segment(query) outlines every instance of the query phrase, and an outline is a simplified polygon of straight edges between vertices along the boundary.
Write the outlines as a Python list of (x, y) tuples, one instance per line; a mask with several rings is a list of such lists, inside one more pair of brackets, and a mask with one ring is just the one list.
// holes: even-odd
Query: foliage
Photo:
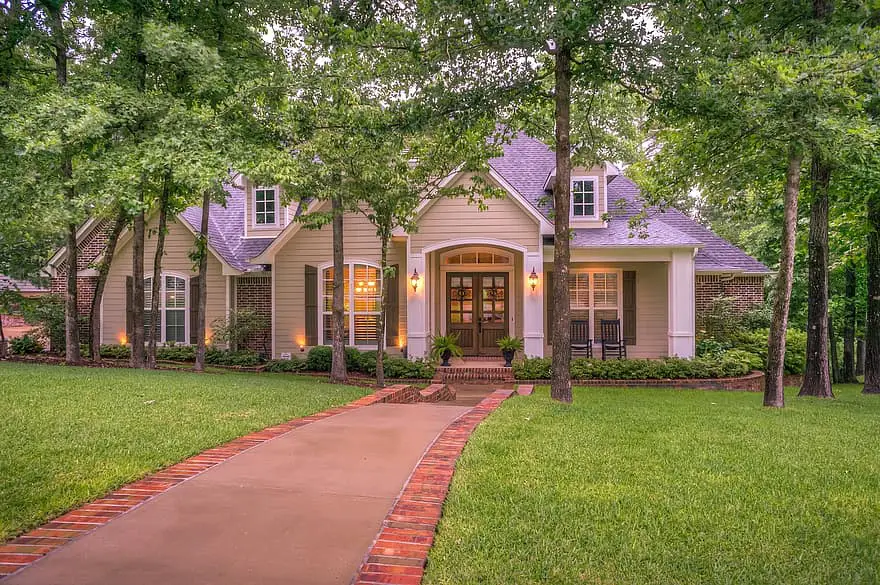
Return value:
[(720, 339), (724, 339), (741, 328), (741, 322), (739, 314), (735, 307), (736, 298), (720, 296), (711, 299), (708, 308), (702, 313), (699, 324), (699, 337), (704, 337)]
[(13, 354), (23, 355), (26, 354), (34, 354), (42, 352), (44, 348), (42, 344), (36, 336), (29, 334), (28, 334), (9, 340), (10, 348)]
[(522, 351), (524, 347), (523, 339), (513, 336), (506, 336), (498, 339), (497, 344), (502, 351)]
[[(228, 350), (222, 350), (214, 348), (209, 348), (206, 352), (206, 363), (214, 365), (245, 367), (253, 367), (259, 365), (266, 360), (258, 353), (250, 350), (240, 350), (236, 351)], [(192, 350), (192, 362), (195, 358), (194, 351), (195, 347), (189, 346)]]
[(305, 360), (297, 358), (293, 358), (288, 360), (271, 360), (267, 362), (263, 369), (263, 372), (278, 373), (301, 372), (305, 370), (306, 366)]
[[(784, 373), (789, 374), (803, 374), (806, 367), (806, 342), (807, 336), (805, 332), (799, 330), (789, 329), (786, 335), (786, 351), (784, 363)], [(731, 341), (731, 348), (742, 350), (760, 356), (763, 366), (766, 367), (769, 330), (764, 329), (752, 332), (741, 332), (735, 335)]]
[(448, 354), (453, 357), (462, 357), (463, 351), (458, 342), (459, 337), (457, 333), (433, 336), (431, 340), (431, 356), (433, 360), (438, 361), (443, 358), (444, 354)]
[(22, 305), (22, 312), (26, 323), (37, 326), (40, 335), (49, 341), (49, 347), (54, 352), (63, 352), (65, 345), (65, 307), (63, 298), (56, 295), (47, 295)]
[(131, 355), (131, 349), (129, 345), (104, 344), (100, 346), (99, 354), (101, 358), (112, 359), (129, 359)]
[[(623, 380), (686, 379), (699, 379), (735, 377), (750, 373), (756, 356), (744, 351), (729, 351), (716, 356), (706, 356), (690, 359), (676, 358), (605, 360), (586, 358), (578, 358), (571, 361), (571, 377), (576, 380), (602, 379)], [(533, 380), (550, 379), (551, 363), (550, 358), (527, 358), (513, 363), (513, 372), (516, 379), (525, 380)]]
[(252, 310), (242, 309), (235, 311), (231, 311), (227, 317), (216, 319), (212, 324), (214, 331), (214, 339), (227, 344), (229, 348), (234, 349), (245, 342), (252, 336), (267, 330), (272, 326), (269, 318)]
[(431, 362), (422, 359), (412, 360), (400, 357), (388, 357), (384, 363), (386, 378), (397, 379), (420, 379), (429, 380), (433, 378), (435, 371), (435, 367)]

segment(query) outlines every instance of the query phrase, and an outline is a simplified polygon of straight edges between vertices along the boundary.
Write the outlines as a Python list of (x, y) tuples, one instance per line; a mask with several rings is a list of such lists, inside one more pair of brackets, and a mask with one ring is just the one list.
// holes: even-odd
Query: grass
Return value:
[(259, 429), (354, 400), (370, 390), (282, 374), (196, 374), (180, 372), (82, 368), (6, 363), (0, 363), (0, 542), (44, 522), (124, 484), (218, 444)]
[(644, 389), (576, 388), (573, 406), (552, 403), (545, 388), (529, 398), (513, 397), (477, 429), (460, 460), (428, 566), (426, 584), (534, 584), (538, 583), (641, 584), (784, 584), (880, 583), (880, 397), (859, 395), (859, 386), (839, 386), (836, 400), (797, 398), (790, 392), (785, 410), (762, 410), (760, 394)]

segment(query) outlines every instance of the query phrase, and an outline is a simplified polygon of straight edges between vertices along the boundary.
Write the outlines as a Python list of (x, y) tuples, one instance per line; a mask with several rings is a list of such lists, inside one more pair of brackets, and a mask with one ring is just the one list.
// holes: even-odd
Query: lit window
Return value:
[(569, 294), (572, 319), (589, 319), (594, 340), (600, 339), (600, 320), (612, 320), (621, 318), (620, 307), (620, 276), (618, 272), (610, 272), (577, 270), (569, 273)]
[(255, 190), (255, 223), (258, 225), (276, 225), (276, 203), (275, 190), (270, 188), (267, 189), (259, 188)]
[[(381, 304), (381, 278), (379, 268), (362, 264), (346, 264), (343, 277), (344, 285), (344, 334), (347, 345), (372, 347), (378, 345), (377, 334)], [(332, 321), (333, 285), (333, 267), (324, 270), (322, 291), (323, 297), (322, 313), (323, 317), (323, 342), (328, 345), (333, 340)]]
[[(164, 342), (187, 343), (187, 301), (188, 297), (187, 282), (185, 278), (165, 274), (161, 282), (159, 301), (160, 325), (160, 332), (159, 341)], [(149, 338), (152, 325), (151, 315), (152, 293), (152, 277), (145, 277), (144, 282), (144, 315), (145, 337)]]
[(586, 218), (595, 217), (595, 182), (591, 179), (577, 179), (572, 181), (572, 185), (571, 194), (572, 198), (571, 207), (571, 215), (575, 218)]

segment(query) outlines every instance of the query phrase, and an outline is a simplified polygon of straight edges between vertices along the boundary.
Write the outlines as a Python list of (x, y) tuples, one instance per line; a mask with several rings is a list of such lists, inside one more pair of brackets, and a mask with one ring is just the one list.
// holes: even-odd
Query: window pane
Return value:
[(569, 274), (569, 286), (570, 306), (573, 308), (589, 308), (589, 274), (581, 272), (573, 272)]
[(178, 308), (182, 309), (186, 307), (186, 281), (181, 278), (170, 276), (165, 276), (165, 308)]
[(144, 308), (148, 310), (151, 306), (152, 296), (152, 277), (148, 277), (144, 279)]
[(355, 312), (376, 312), (380, 311), (381, 300), (379, 268), (357, 264), (354, 268), (354, 292)]
[[(324, 270), (323, 289), (323, 309), (326, 313), (332, 311), (333, 281), (333, 268), (331, 267)], [(350, 303), (349, 291), (350, 289), (349, 268), (346, 264), (343, 275), (344, 282), (343, 286), (344, 302), (344, 310), (348, 312)]]
[(356, 314), (354, 318), (355, 328), (354, 332), (355, 336), (354, 341), (355, 345), (377, 345), (377, 335), (378, 315), (360, 315)]
[(480, 252), (482, 253), (478, 253), (477, 260), (479, 264), (492, 264), (492, 254), (490, 253)]
[[(324, 336), (323, 340), (325, 344), (331, 344), (333, 339), (332, 322), (332, 316), (326, 313), (323, 317)], [(349, 342), (349, 315), (344, 315), (344, 338), (346, 346)]]
[(171, 341), (182, 343), (186, 342), (185, 328), (186, 310), (175, 309), (166, 311), (166, 331), (165, 338), (166, 342)]
[(262, 225), (275, 223), (275, 189), (257, 189), (255, 192), (255, 215), (256, 223)]
[(618, 284), (617, 273), (596, 273), (594, 276), (594, 301), (595, 307), (617, 307), (618, 303)]

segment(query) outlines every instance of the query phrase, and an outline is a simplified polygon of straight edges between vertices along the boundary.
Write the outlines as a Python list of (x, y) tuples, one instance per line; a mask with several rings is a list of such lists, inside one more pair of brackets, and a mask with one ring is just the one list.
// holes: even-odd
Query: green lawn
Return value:
[(880, 397), (860, 396), (858, 387), (836, 387), (837, 400), (798, 399), (790, 392), (786, 410), (762, 410), (760, 394), (646, 389), (576, 389), (572, 407), (552, 403), (545, 388), (531, 397), (513, 397), (479, 427), (460, 460), (428, 567), (427, 584), (589, 583), (594, 584), (880, 584)]
[(352, 401), (370, 391), (362, 388), (332, 385), (316, 379), (279, 374), (194, 374), (185, 372), (141, 371), (121, 369), (100, 369), (0, 363), (0, 542), (128, 482), (201, 451), (258, 429)]

